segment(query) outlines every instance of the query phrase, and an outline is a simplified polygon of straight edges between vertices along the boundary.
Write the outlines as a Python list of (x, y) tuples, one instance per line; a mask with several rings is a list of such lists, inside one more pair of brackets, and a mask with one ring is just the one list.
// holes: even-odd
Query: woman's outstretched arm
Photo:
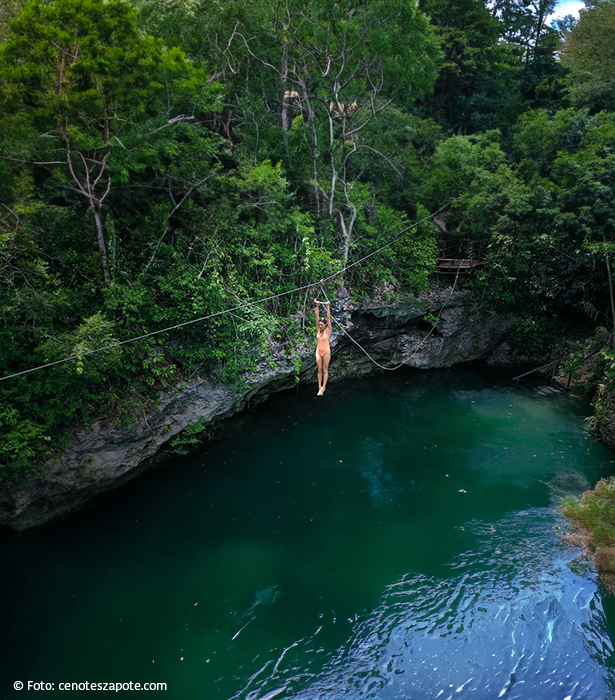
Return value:
[(327, 311), (327, 329), (329, 333), (329, 337), (331, 335), (332, 331), (331, 317), (330, 308), (330, 302), (326, 301)]
[(318, 332), (319, 314), (319, 303), (317, 299), (315, 299), (316, 307), (315, 305), (316, 324), (317, 330)]

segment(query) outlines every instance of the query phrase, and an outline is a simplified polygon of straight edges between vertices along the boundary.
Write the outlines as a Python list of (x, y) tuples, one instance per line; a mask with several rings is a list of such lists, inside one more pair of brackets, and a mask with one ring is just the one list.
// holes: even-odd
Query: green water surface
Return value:
[[(407, 372), (331, 385), (323, 398), (316, 398), (314, 385), (273, 397), (188, 458), (173, 458), (61, 523), (1, 541), (2, 697), (25, 697), (12, 689), (14, 680), (55, 682), (55, 691), (39, 691), (36, 696), (71, 696), (56, 689), (60, 682), (166, 682), (164, 697), (218, 700), (271, 697), (328, 700), (335, 698), (507, 698), (604, 700), (614, 696), (611, 635), (615, 630), (615, 609), (602, 596), (594, 576), (566, 565), (579, 554), (562, 543), (561, 529), (567, 526), (554, 507), (563, 493), (579, 493), (613, 471), (615, 453), (592, 441), (585, 429), (583, 403), (537, 386), (519, 386), (492, 372), (454, 370), (425, 373)], [(92, 692), (74, 691), (72, 697), (90, 697)]]

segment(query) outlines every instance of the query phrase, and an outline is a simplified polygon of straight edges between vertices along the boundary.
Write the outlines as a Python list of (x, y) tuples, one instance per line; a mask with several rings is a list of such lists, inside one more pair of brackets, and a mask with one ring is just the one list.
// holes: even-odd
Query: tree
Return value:
[(615, 105), (615, 43), (612, 39), (615, 35), (615, 2), (600, 2), (594, 6), (581, 11), (578, 23), (564, 36), (561, 48), (562, 62), (572, 69), (572, 82), (571, 91), (577, 105), (588, 106), (593, 113), (603, 109), (614, 110)]
[(4, 42), (7, 38), (9, 33), (9, 26), (25, 5), (25, 0), (6, 0), (0, 4), (0, 43)]
[[(3, 90), (0, 106), (6, 115), (5, 120), (4, 157), (10, 160), (52, 167), (57, 186), (70, 189), (85, 200), (93, 215), (104, 280), (111, 282), (106, 239), (104, 210), (114, 179), (125, 179), (126, 168), (135, 168), (133, 152), (126, 147), (145, 143), (150, 135), (194, 116), (174, 113), (177, 84), (192, 78), (190, 67), (179, 50), (167, 51), (159, 41), (139, 35), (134, 11), (125, 3), (115, 0), (58, 0), (51, 5), (32, 0), (11, 26), (10, 38), (0, 49), (0, 80)], [(165, 122), (151, 126), (151, 122), (162, 114)], [(143, 125), (150, 121), (150, 134), (143, 134)]]
[[(229, 87), (229, 105), (223, 116), (224, 133), (233, 144), (235, 154), (256, 165), (264, 159), (283, 163), (288, 177), (315, 217), (323, 237), (334, 236), (342, 259), (347, 261), (360, 217), (358, 209), (365, 198), (358, 185), (369, 178), (366, 162), (383, 164), (403, 180), (397, 159), (399, 150), (385, 154), (378, 144), (378, 129), (383, 127), (395, 104), (406, 109), (431, 89), (438, 71), (439, 45), (425, 16), (407, 0), (360, 2), (346, 5), (326, 0), (318, 0), (307, 4), (294, 0), (275, 5), (265, 2), (239, 3), (228, 0), (220, 3), (191, 5), (190, 12), (200, 24), (201, 43), (197, 45), (192, 32), (189, 41), (212, 73), (224, 79)], [(160, 26), (165, 8), (140, 0), (140, 10), (151, 26)], [(183, 35), (173, 22), (173, 36)]]
[(429, 17), (442, 44), (444, 59), (433, 92), (425, 97), (423, 108), (428, 115), (456, 133), (472, 133), (497, 126), (497, 113), (505, 109), (516, 96), (510, 85), (510, 76), (515, 73), (516, 54), (507, 45), (499, 42), (501, 24), (479, 0), (423, 0), (420, 6)]
[(553, 165), (553, 179), (559, 184), (562, 213), (559, 226), (586, 252), (604, 262), (604, 268), (600, 265), (595, 276), (586, 275), (586, 298), (603, 318), (610, 319), (606, 325), (610, 333), (615, 332), (615, 305), (612, 264), (615, 248), (615, 220), (612, 209), (612, 203), (615, 196), (615, 114), (602, 112), (587, 121), (583, 142), (577, 150), (559, 153)]
[(557, 4), (557, 0), (494, 0), (488, 4), (492, 15), (500, 20), (502, 28), (502, 38), (505, 42), (518, 45), (522, 48), (524, 61), (529, 64), (533, 59), (543, 36), (552, 30), (547, 23), (547, 19)]
[(386, 160), (375, 142), (366, 140), (367, 128), (382, 120), (393, 98), (409, 102), (425, 94), (431, 87), (436, 76), (437, 44), (423, 15), (406, 2), (373, 3), (347, 7), (332, 2), (316, 2), (306, 7), (292, 2), (285, 5), (270, 34), (271, 50), (262, 54), (243, 37), (253, 57), (276, 73), (279, 85), (280, 123), (290, 153), (291, 146), (304, 148), (308, 157), (304, 178), (310, 182), (316, 217), (333, 223), (341, 234), (341, 259), (346, 264), (358, 217), (361, 195), (356, 185), (356, 171), (352, 165), (359, 154), (367, 152)]
[(454, 199), (446, 213), (450, 238), (482, 239), (485, 251), (484, 265), (474, 273), (473, 284), (480, 291), (479, 299), (488, 309), (513, 312), (520, 318), (518, 327), (525, 343), (542, 342), (541, 350), (559, 323), (574, 322), (577, 327), (594, 323), (612, 327), (612, 265), (615, 233), (610, 203), (615, 196), (613, 177), (615, 170), (612, 153), (615, 132), (612, 115), (602, 114), (592, 118), (586, 112), (567, 109), (550, 116), (546, 110), (536, 110), (522, 115), (515, 129), (512, 160), (502, 149), (497, 131), (474, 137), (452, 137), (441, 144), (434, 154), (423, 192), (426, 205), (431, 206)]

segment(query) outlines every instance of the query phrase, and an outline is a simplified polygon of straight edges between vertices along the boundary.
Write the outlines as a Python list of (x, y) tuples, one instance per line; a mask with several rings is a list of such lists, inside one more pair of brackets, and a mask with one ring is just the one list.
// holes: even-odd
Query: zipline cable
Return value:
[[(368, 352), (349, 334), (341, 323), (331, 314), (331, 317), (336, 323), (347, 337), (356, 345), (362, 350), (362, 351), (375, 365), (384, 370), (390, 371), (394, 371), (402, 367), (406, 363), (403, 361), (398, 365), (394, 367), (386, 367), (382, 365), (372, 358)], [(330, 303), (325, 291), (321, 286), (324, 295), (330, 306)]]
[(71, 361), (76, 360), (157, 335), (223, 315), (237, 310), (271, 301), (277, 298), (312, 288), (329, 281), (395, 243), (402, 237), (425, 221), (434, 217), (450, 205), (450, 201), (434, 213), (427, 216), (403, 230), (389, 242), (378, 248), (357, 261), (345, 266), (339, 270), (317, 282), (305, 285), (254, 301), (245, 302), (230, 308), (148, 333), (115, 343), (38, 366), (2, 377), (0, 377), (0, 381), (3, 381), (61, 364)]
[[(331, 314), (331, 317), (351, 341), (360, 348), (365, 355), (377, 366), (383, 370), (394, 371), (409, 363), (417, 353), (436, 328), (444, 309), (452, 297), (455, 290), (461, 267), (459, 265), (451, 291), (439, 311), (437, 318), (428, 334), (422, 339), (408, 359), (403, 361), (398, 365), (394, 367), (385, 367), (372, 358), (366, 350), (349, 334), (341, 323)], [(329, 305), (331, 305), (324, 289), (321, 284), (321, 289)]]

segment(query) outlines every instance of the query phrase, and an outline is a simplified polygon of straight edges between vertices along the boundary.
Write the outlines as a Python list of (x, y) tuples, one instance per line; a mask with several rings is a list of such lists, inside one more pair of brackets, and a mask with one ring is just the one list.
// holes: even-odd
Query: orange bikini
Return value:
[(322, 334), (317, 334), (317, 352), (320, 357), (324, 357), (330, 350), (329, 337), (325, 329)]

